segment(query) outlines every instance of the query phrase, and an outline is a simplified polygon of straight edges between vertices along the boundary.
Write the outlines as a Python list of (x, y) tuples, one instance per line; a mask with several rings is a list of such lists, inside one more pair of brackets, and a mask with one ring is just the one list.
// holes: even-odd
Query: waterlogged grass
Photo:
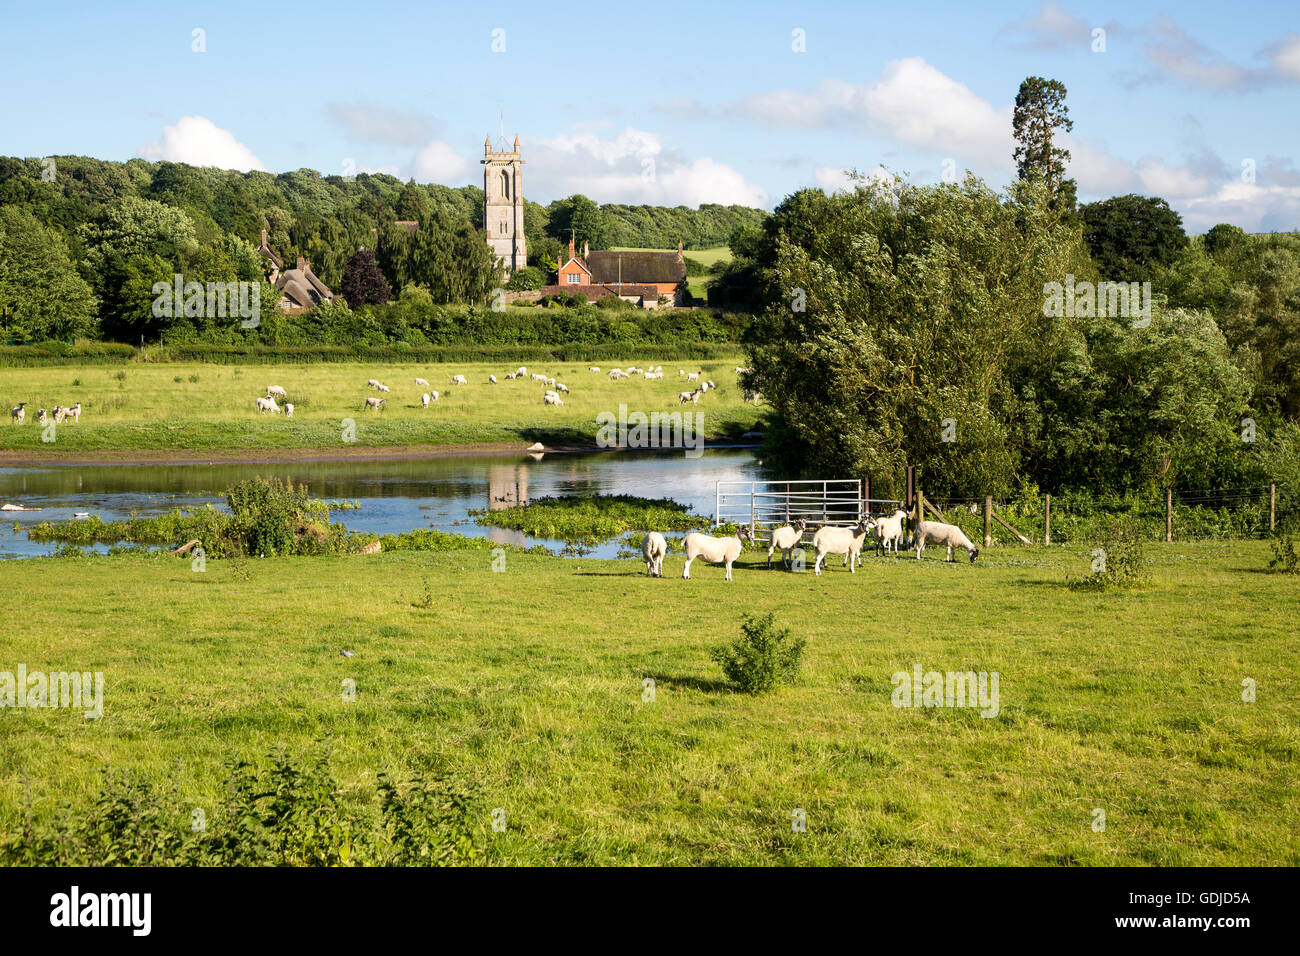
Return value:
[[(1149, 584), (1136, 592), (1083, 593), (1064, 586), (1092, 561), (1086, 548), (992, 548), (975, 563), (869, 557), (853, 576), (834, 563), (821, 577), (763, 570), (764, 552), (746, 551), (728, 584), (720, 567), (696, 565), (691, 582), (680, 580), (681, 557), (669, 556), (663, 580), (646, 578), (640, 561), (593, 561), (475, 550), (208, 562), (202, 574), (181, 559), (139, 557), (33, 559), (0, 594), (5, 629), (0, 669), (103, 671), (105, 713), (96, 721), (69, 710), (0, 709), (0, 832), (17, 833), (26, 812), (47, 820), (63, 800), (86, 807), (100, 788), (100, 767), (141, 771), (165, 787), (182, 821), (196, 808), (221, 807), (228, 760), (283, 749), (305, 755), (327, 737), (343, 800), (372, 799), (376, 773), (403, 780), (430, 766), (474, 787), (484, 806), (504, 811), (507, 830), (492, 834), (494, 860), (519, 863), (706, 864), (1299, 864), (1300, 689), (1295, 630), (1300, 594), (1291, 575), (1266, 573), (1267, 543), (1247, 541), (1148, 545)], [(733, 691), (708, 651), (737, 637), (743, 617), (768, 613), (807, 643), (797, 683), (757, 697)], [(893, 673), (925, 670), (999, 673), (999, 715), (986, 720), (971, 709), (893, 708)], [(807, 833), (791, 832), (794, 810), (806, 812)], [(342, 700), (343, 680), (356, 681), (356, 701)], [(1104, 833), (1091, 829), (1097, 807), (1107, 814)], [(1246, 679), (1256, 688), (1253, 704), (1241, 699)]]
[[(701, 372), (718, 385), (689, 410), (703, 413), (703, 430), (709, 439), (734, 438), (753, 427), (761, 411), (745, 402), (733, 368), (742, 363), (738, 356), (725, 361), (664, 363), (665, 378), (648, 382), (639, 376), (611, 383), (605, 373), (588, 373), (588, 363), (552, 363), (528, 369), (550, 375), (570, 387), (563, 407), (543, 405), (543, 384), (525, 378), (507, 381), (504, 376), (517, 366), (500, 364), (391, 365), (352, 363), (239, 367), (193, 363), (5, 369), (0, 386), (7, 424), (0, 428), (0, 450), (24, 450), (40, 455), (105, 450), (338, 448), (515, 442), (595, 444), (599, 412), (618, 414), (620, 406), (645, 413), (682, 411), (677, 394), (686, 388), (677, 368)], [(82, 403), (81, 419), (46, 432), (35, 423), (37, 408)], [(255, 401), (270, 384), (284, 387), (295, 410), (293, 418), (256, 411)], [(8, 425), (7, 409), (28, 402), (26, 425)], [(364, 399), (374, 396), (388, 399), (383, 411), (363, 411)], [(441, 395), (427, 410), (421, 406), (420, 394), (434, 390)], [(392, 389), (384, 396), (365, 385), (373, 377)], [(468, 385), (453, 386), (451, 376), (465, 374)], [(630, 355), (623, 366), (650, 364)], [(428, 387), (414, 385), (416, 377), (429, 381)], [(346, 431), (343, 419), (351, 419), (356, 427)]]
[(585, 495), (541, 498), (524, 505), (495, 510), (472, 511), (478, 524), (513, 529), (529, 536), (590, 544), (610, 539), (632, 530), (686, 531), (707, 527), (710, 518), (693, 513), (688, 507), (669, 499), (651, 499), (628, 495)]

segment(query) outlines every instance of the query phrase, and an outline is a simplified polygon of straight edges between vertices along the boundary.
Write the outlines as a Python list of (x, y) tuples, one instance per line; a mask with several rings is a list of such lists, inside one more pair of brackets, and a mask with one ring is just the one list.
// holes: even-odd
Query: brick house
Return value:
[(666, 305), (682, 305), (685, 295), (686, 270), (680, 241), (676, 253), (639, 250), (629, 251), (590, 251), (585, 242), (581, 256), (576, 255), (574, 242), (570, 240), (567, 260), (562, 256), (557, 262), (557, 283), (541, 290), (544, 295), (562, 292), (585, 294), (590, 301), (609, 295), (617, 295), (644, 308), (657, 308), (663, 298)]

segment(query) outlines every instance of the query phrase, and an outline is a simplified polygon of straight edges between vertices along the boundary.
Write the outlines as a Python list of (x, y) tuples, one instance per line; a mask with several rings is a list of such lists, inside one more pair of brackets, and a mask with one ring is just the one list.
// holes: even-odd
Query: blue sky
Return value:
[[(661, 203), (738, 202), (769, 207), (800, 186), (844, 187), (843, 169), (900, 171), (923, 183), (969, 168), (998, 187), (1012, 179), (1010, 112), (1019, 81), (1032, 73), (1062, 80), (1070, 93), (1072, 168), (1084, 201), (1130, 191), (1166, 197), (1195, 232), (1225, 220), (1253, 230), (1300, 229), (1300, 8), (1295, 4), (1008, 3), (977, 11), (970, 3), (661, 3), (573, 7), (558, 4), (260, 3), (9, 5), (0, 42), (0, 72), (7, 90), (0, 153), (23, 156), (79, 154), (122, 160), (138, 156), (236, 168), (380, 171), (452, 185), (478, 181), (484, 135), (497, 135), (502, 108), (508, 138), (519, 134), (525, 156), (525, 196), (542, 202), (580, 191), (602, 202)], [(1105, 30), (1105, 51), (1095, 50), (1094, 29)]]

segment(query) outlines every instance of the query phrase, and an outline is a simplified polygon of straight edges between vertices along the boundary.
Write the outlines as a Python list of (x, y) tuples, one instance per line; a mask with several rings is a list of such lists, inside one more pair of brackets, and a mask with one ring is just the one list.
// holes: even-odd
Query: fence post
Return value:
[(871, 481), (869, 476), (864, 476), (863, 481), (863, 515), (870, 515), (871, 489)]
[(983, 547), (987, 549), (991, 546), (992, 542), (991, 533), (991, 523), (993, 506), (992, 503), (993, 499), (991, 495), (986, 495), (984, 499), (983, 542)]
[(1276, 525), (1275, 519), (1276, 505), (1276, 483), (1270, 484), (1269, 528), (1270, 532), (1275, 531)]
[(750, 517), (749, 528), (752, 533), (755, 529), (755, 495), (753, 486), (751, 483), (750, 504)]
[(913, 504), (915, 496), (915, 466), (907, 466), (906, 473), (906, 497), (905, 508), (911, 508)]
[(920, 487), (916, 485), (913, 489), (914, 495), (914, 515), (913, 519), (914, 523), (913, 528), (914, 534), (924, 516), (922, 501), (922, 496)]
[(1172, 488), (1166, 488), (1166, 542), (1170, 542), (1173, 540), (1172, 535), (1173, 508), (1172, 503)]
[(1051, 494), (1045, 495), (1045, 518), (1044, 545), (1050, 545), (1051, 541), (1050, 527), (1051, 517)]

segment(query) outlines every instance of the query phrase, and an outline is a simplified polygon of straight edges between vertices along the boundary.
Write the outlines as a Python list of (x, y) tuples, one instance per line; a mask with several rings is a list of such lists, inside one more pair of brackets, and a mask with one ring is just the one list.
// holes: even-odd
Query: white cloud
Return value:
[(1213, 187), (1209, 179), (1186, 166), (1179, 167), (1173, 166), (1154, 156), (1146, 156), (1139, 160), (1136, 167), (1138, 176), (1145, 192), (1170, 200), (1187, 198), (1202, 195)]
[[(1033, 15), (1007, 25), (999, 32), (1003, 35), (1020, 37), (1018, 45), (1034, 49), (1062, 50), (1066, 49), (1089, 50), (1091, 46), (1093, 25), (1083, 18), (1070, 15), (1054, 0), (1048, 0)], [(1113, 32), (1114, 24), (1106, 24), (1107, 32)]]
[(859, 171), (859, 178), (854, 178), (851, 170), (833, 166), (817, 166), (813, 172), (813, 183), (827, 193), (844, 192), (851, 192), (859, 185), (870, 183), (880, 183), (889, 184), (894, 181), (894, 175), (882, 165), (868, 171)]
[(1236, 180), (1222, 185), (1209, 195), (1188, 199), (1174, 206), (1183, 214), (1185, 227), (1189, 233), (1200, 233), (1219, 223), (1226, 222), (1239, 226), (1248, 232), (1273, 231), (1288, 231), (1300, 228), (1300, 186), (1291, 186), (1251, 184)]
[(765, 207), (769, 200), (767, 192), (734, 169), (709, 157), (689, 159), (664, 147), (657, 134), (628, 127), (611, 138), (603, 139), (593, 131), (524, 143), (525, 194), (535, 197), (558, 197), (581, 193), (601, 203), (611, 203), (697, 206), (702, 203), (736, 204)]
[(1300, 33), (1289, 33), (1283, 40), (1264, 51), (1264, 56), (1268, 59), (1275, 74), (1284, 79), (1300, 83)]
[(161, 138), (139, 148), (138, 155), (150, 161), (172, 161), (196, 166), (245, 171), (256, 170), (265, 171), (265, 167), (257, 157), (229, 131), (218, 127), (210, 120), (201, 116), (183, 116), (174, 126), (164, 126)]
[(445, 142), (433, 140), (418, 151), (412, 162), (412, 174), (417, 181), (450, 185), (460, 185), (468, 181), (469, 159), (459, 155)]

